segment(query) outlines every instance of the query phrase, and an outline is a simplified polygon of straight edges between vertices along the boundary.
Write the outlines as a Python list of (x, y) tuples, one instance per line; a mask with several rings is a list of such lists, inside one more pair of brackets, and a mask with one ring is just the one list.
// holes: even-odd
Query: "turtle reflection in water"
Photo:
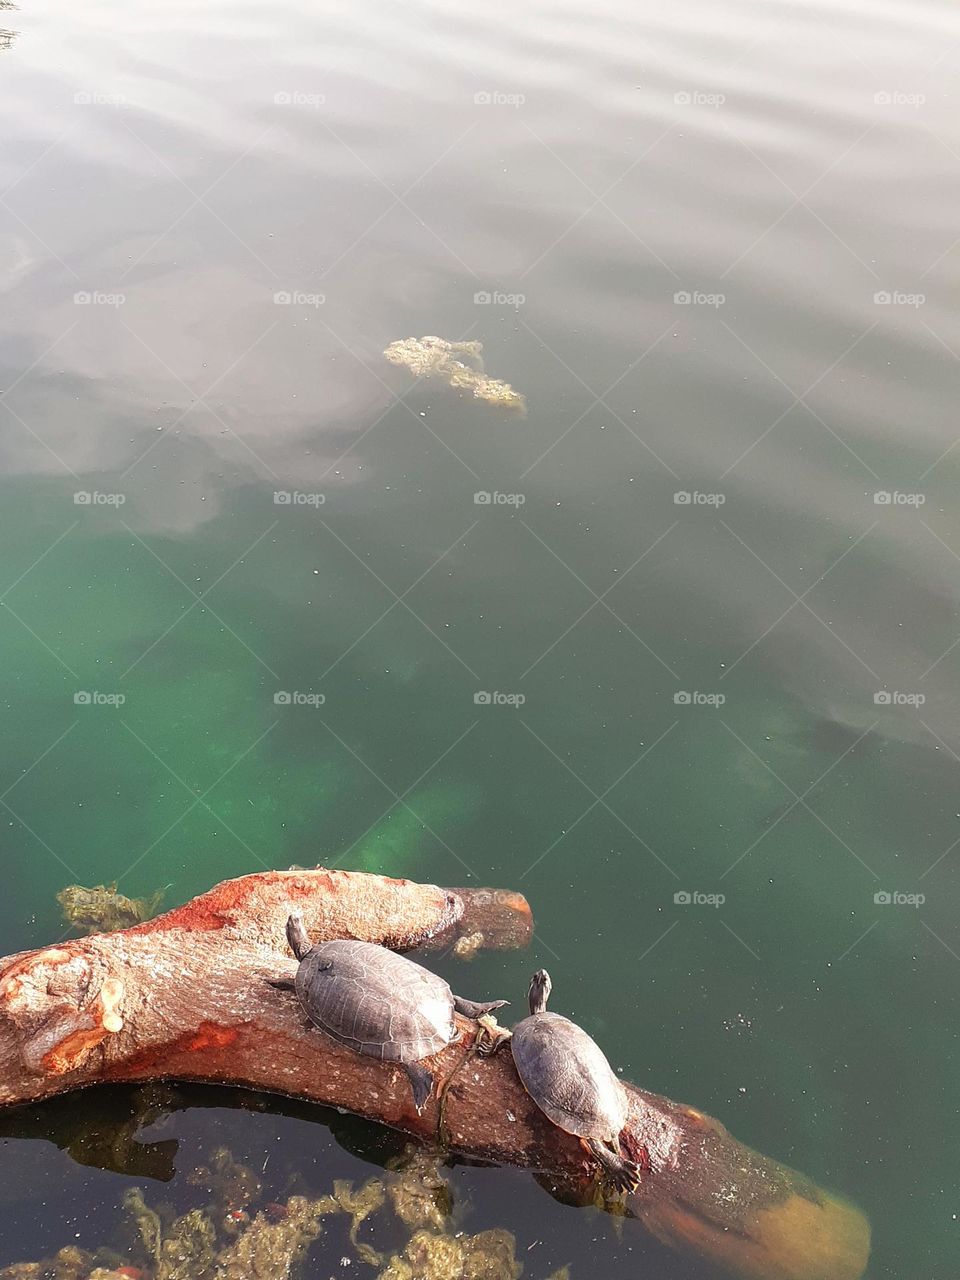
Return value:
[(300, 963), (294, 981), (278, 980), (272, 985), (294, 989), (305, 1013), (315, 1025), (339, 1042), (361, 1054), (401, 1065), (409, 1077), (418, 1114), (422, 1112), (433, 1088), (433, 1075), (422, 1062), (459, 1038), (453, 1011), (475, 1020), (509, 1003), (502, 1000), (476, 1003), (455, 995), (443, 979), (408, 959), (374, 943), (351, 940), (334, 940), (313, 946), (300, 916), (292, 913), (287, 922), (287, 940)]
[(530, 1014), (510, 1032), (483, 1021), (479, 1051), (490, 1055), (509, 1039), (519, 1078), (535, 1103), (557, 1127), (576, 1136), (601, 1165), (607, 1178), (620, 1191), (634, 1191), (640, 1182), (641, 1166), (621, 1156), (619, 1136), (626, 1123), (628, 1111), (627, 1095), (598, 1044), (581, 1028), (561, 1015), (545, 1011), (552, 984), (548, 973), (542, 969), (533, 975), (528, 994)]

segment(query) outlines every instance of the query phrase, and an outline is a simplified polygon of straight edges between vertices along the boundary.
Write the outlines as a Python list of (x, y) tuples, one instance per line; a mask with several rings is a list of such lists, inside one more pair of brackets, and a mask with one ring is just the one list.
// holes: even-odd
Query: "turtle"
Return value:
[(509, 1038), (514, 1062), (525, 1090), (553, 1124), (576, 1137), (601, 1165), (605, 1177), (620, 1191), (634, 1191), (640, 1182), (641, 1166), (621, 1154), (619, 1136), (627, 1121), (628, 1105), (626, 1093), (599, 1046), (579, 1025), (545, 1008), (553, 985), (548, 972), (542, 969), (533, 974), (528, 993), (530, 1014), (509, 1032), (483, 1020), (483, 1053), (495, 1052)]
[(332, 1038), (363, 1055), (400, 1064), (410, 1080), (416, 1111), (422, 1114), (435, 1080), (423, 1061), (460, 1038), (453, 1011), (474, 1020), (489, 1016), (509, 1002), (503, 1000), (476, 1002), (454, 995), (447, 982), (421, 965), (378, 944), (358, 940), (338, 939), (312, 945), (299, 913), (290, 914), (285, 931), (290, 948), (300, 963), (294, 979), (274, 980), (273, 986), (294, 990), (309, 1021)]

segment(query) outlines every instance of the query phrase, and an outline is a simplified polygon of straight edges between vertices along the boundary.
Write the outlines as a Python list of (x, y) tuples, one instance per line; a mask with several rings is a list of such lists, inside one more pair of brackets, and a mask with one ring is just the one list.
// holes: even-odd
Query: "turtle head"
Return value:
[(291, 949), (298, 960), (302, 960), (307, 953), (312, 949), (312, 944), (307, 934), (302, 917), (298, 912), (292, 912), (288, 918), (286, 926), (286, 936)]
[(532, 1015), (545, 1012), (548, 999), (552, 989), (552, 983), (547, 970), (541, 969), (533, 975), (528, 992), (529, 1007)]

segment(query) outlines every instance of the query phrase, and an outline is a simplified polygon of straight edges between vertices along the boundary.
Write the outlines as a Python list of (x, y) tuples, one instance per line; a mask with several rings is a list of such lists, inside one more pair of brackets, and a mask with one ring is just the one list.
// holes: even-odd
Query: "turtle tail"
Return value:
[(302, 917), (298, 912), (294, 912), (289, 915), (286, 926), (286, 936), (291, 949), (298, 960), (302, 960), (307, 953), (312, 949), (312, 944), (307, 934)]

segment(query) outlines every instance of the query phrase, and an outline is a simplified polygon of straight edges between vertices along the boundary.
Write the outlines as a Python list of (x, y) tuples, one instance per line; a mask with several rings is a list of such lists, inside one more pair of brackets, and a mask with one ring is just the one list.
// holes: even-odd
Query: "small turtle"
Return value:
[(626, 1094), (601, 1049), (585, 1031), (562, 1015), (545, 1011), (552, 984), (545, 969), (533, 975), (528, 994), (530, 1016), (519, 1023), (511, 1033), (484, 1023), (484, 1045), (480, 1052), (492, 1053), (509, 1038), (514, 1062), (523, 1085), (536, 1104), (556, 1126), (579, 1137), (585, 1148), (599, 1161), (606, 1175), (618, 1190), (633, 1191), (640, 1182), (640, 1166), (620, 1154), (619, 1136), (627, 1120), (628, 1105)]
[(294, 980), (277, 980), (273, 985), (293, 989), (310, 1021), (337, 1041), (366, 1056), (402, 1064), (411, 1084), (417, 1113), (422, 1112), (434, 1084), (432, 1073), (421, 1062), (459, 1038), (453, 1011), (475, 1020), (509, 1003), (503, 1000), (478, 1003), (455, 996), (443, 979), (414, 962), (375, 943), (352, 940), (333, 940), (313, 946), (299, 914), (290, 914), (286, 928), (288, 943), (300, 963)]

